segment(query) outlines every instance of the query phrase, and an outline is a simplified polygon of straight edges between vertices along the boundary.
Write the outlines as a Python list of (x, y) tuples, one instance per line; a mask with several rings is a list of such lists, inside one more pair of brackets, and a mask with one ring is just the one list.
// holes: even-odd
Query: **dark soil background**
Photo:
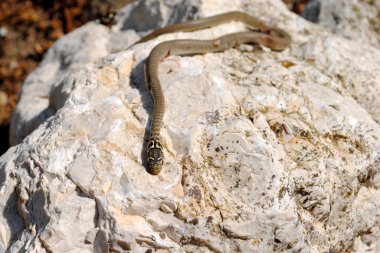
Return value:
[[(116, 10), (134, 0), (109, 0), (107, 1), (95, 0), (0, 0), (0, 155), (6, 152), (9, 147), (8, 141), (9, 137), (8, 133), (13, 110), (16, 105), (20, 88), (27, 75), (38, 65), (47, 49), (57, 40), (69, 32), (89, 21), (96, 20), (106, 25), (112, 25), (112, 17)], [(305, 6), (308, 0), (282, 0), (287, 4), (288, 8), (297, 13), (301, 13)]]

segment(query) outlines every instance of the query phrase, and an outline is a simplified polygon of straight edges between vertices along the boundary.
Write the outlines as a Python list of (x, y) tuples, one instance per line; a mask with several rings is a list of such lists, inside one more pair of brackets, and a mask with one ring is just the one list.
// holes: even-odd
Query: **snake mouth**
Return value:
[(162, 168), (162, 166), (158, 165), (154, 165), (156, 166), (151, 166), (150, 169), (150, 173), (153, 175), (158, 175), (160, 172)]

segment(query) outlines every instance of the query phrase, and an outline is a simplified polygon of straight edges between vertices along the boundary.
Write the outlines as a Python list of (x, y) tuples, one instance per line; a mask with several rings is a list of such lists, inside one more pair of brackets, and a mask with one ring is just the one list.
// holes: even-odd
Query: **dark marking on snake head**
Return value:
[(162, 145), (158, 139), (151, 139), (148, 144), (147, 147), (147, 158), (149, 170), (151, 174), (156, 175), (161, 171), (163, 163), (164, 158)]

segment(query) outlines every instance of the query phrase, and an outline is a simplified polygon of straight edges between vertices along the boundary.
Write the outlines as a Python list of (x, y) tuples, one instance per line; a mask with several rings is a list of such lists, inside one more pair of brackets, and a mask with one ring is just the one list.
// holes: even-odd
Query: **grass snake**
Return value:
[(223, 51), (241, 44), (261, 44), (275, 51), (279, 51), (283, 50), (290, 45), (291, 41), (289, 34), (282, 30), (274, 27), (270, 27), (258, 19), (243, 12), (233, 11), (184, 23), (180, 23), (161, 28), (156, 30), (139, 40), (136, 44), (144, 42), (166, 33), (181, 31), (192, 31), (207, 28), (232, 21), (239, 21), (244, 23), (255, 30), (227, 34), (212, 40), (203, 40), (183, 39), (166, 41), (158, 44), (153, 48), (148, 57), (145, 64), (145, 78), (147, 86), (152, 95), (154, 102), (154, 108), (151, 126), (150, 138), (146, 148), (147, 162), (149, 172), (154, 175), (158, 175), (162, 168), (164, 161), (163, 147), (160, 138), (160, 133), (163, 123), (163, 118), (165, 111), (165, 100), (158, 74), (158, 67), (160, 62), (169, 55), (187, 55), (203, 53)]

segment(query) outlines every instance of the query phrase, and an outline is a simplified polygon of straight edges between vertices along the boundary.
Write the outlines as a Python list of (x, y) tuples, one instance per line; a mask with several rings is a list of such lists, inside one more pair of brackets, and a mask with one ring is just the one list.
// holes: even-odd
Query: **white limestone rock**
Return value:
[(371, 46), (377, 48), (380, 46), (380, 1), (376, 0), (363, 1), (351, 0), (340, 1), (332, 0), (313, 0), (319, 2), (319, 7), (318, 24), (326, 28), (336, 34)]
[[(264, 252), (379, 252), (379, 153), (380, 141), (379, 114), (375, 111), (376, 101), (370, 98), (379, 96), (380, 51), (334, 35), (289, 12), (280, 0), (230, 1), (198, 1), (137, 1), (120, 12), (117, 25), (111, 30), (92, 23), (63, 38), (50, 50), (43, 63), (26, 81), (14, 120), (13, 143), (20, 142), (0, 158), (1, 184), (0, 250), (11, 252), (143, 252)], [(153, 46), (162, 41), (177, 38), (211, 38), (245, 28), (241, 24), (234, 22), (202, 31), (164, 35), (154, 40), (123, 50), (122, 42), (137, 40), (137, 33), (127, 29), (141, 23), (142, 16), (134, 14), (138, 11), (158, 21), (141, 25), (137, 32), (144, 32), (155, 25), (165, 24), (174, 17), (210, 15), (235, 9), (250, 13), (289, 32), (293, 39), (291, 47), (282, 52), (274, 52), (259, 46), (228, 50), (224, 52), (182, 57), (170, 56), (161, 62), (159, 72), (167, 102), (162, 134), (166, 158), (163, 170), (159, 176), (149, 175), (143, 166), (143, 145), (149, 131), (149, 116), (152, 111), (152, 99), (144, 84), (143, 63)], [(359, 87), (353, 88), (352, 83), (363, 85), (362, 90), (371, 88), (371, 92), (363, 92), (361, 100), (357, 98)], [(69, 55), (67, 62), (62, 60), (62, 55)], [(46, 117), (37, 117), (44, 110)], [(96, 46), (99, 50), (91, 55)]]
[[(332, 88), (338, 92), (352, 97), (369, 112), (376, 122), (380, 122), (380, 100), (378, 99), (380, 78), (379, 69), (379, 57), (378, 50), (380, 46), (380, 1), (365, 1), (347, 0), (343, 1), (327, 0), (314, 0), (311, 5), (313, 9), (318, 9), (318, 24), (340, 37), (327, 35), (314, 40), (307, 41), (302, 52), (303, 56), (314, 66), (334, 80), (338, 86)], [(350, 39), (350, 43), (341, 43), (342, 39), (347, 42), (346, 38)], [(346, 57), (346, 55), (355, 55), (355, 58)]]

